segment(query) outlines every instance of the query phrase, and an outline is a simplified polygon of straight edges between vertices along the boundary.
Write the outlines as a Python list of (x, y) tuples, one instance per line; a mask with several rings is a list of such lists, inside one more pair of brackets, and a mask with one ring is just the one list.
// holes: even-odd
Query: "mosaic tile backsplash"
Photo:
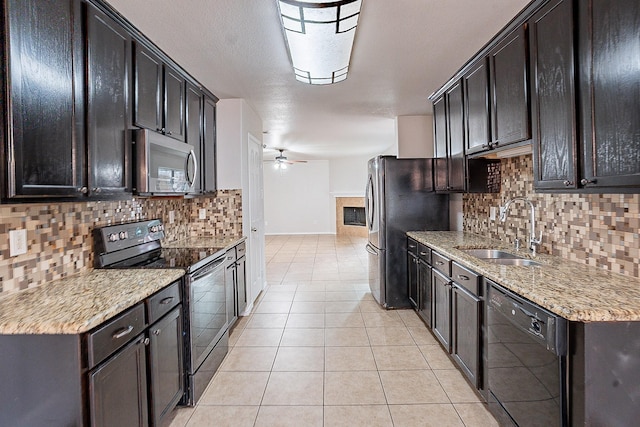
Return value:
[(512, 243), (516, 237), (520, 238), (522, 248), (526, 247), (529, 234), (529, 209), (523, 202), (514, 202), (511, 206), (505, 223), (490, 220), (490, 207), (497, 207), (510, 198), (520, 196), (530, 199), (536, 207), (536, 228), (543, 231), (543, 240), (539, 251), (630, 276), (640, 278), (640, 194), (586, 194), (536, 193), (533, 188), (533, 169), (531, 154), (502, 160), (502, 188), (500, 193), (468, 194), (463, 195), (463, 214), (464, 230)]
[[(132, 198), (128, 200), (47, 204), (28, 204), (0, 205), (0, 295), (39, 285), (46, 282), (85, 271), (93, 267), (93, 239), (91, 235), (93, 228), (111, 224), (145, 219), (160, 218), (165, 222), (165, 241), (174, 241), (189, 237), (216, 237), (237, 236), (242, 234), (242, 215), (241, 190), (226, 190), (217, 192), (214, 196), (189, 199)], [(27, 254), (11, 257), (9, 249), (9, 230), (27, 229)], [(199, 220), (199, 211), (202, 207), (207, 210), (206, 220)], [(169, 224), (169, 211), (174, 211), (175, 219), (174, 224)]]

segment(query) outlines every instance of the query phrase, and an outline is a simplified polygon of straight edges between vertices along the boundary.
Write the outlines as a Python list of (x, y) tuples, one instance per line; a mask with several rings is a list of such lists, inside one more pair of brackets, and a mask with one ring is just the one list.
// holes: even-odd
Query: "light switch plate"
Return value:
[(201, 220), (205, 220), (206, 218), (206, 210), (205, 208), (201, 208), (200, 210), (199, 208), (199, 219)]
[(21, 229), (19, 230), (12, 230), (9, 232), (10, 248), (10, 257), (16, 256), (27, 253), (27, 233), (26, 229)]
[(169, 210), (169, 223), (172, 224), (175, 222), (175, 211), (171, 210), (170, 212)]

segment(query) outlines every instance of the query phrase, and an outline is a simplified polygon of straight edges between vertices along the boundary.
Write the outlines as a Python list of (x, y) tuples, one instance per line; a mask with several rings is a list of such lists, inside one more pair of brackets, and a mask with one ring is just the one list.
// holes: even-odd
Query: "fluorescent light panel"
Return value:
[(278, 0), (285, 35), (296, 78), (302, 82), (318, 85), (330, 84), (345, 80), (347, 76), (351, 52), (360, 11), (362, 0), (325, 1), (325, 2), (301, 0)]

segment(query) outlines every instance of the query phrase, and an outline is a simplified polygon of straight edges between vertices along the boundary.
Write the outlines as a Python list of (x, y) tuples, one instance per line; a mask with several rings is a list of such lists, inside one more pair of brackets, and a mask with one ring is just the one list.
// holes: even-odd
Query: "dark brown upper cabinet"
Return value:
[(466, 177), (465, 164), (464, 141), (464, 109), (463, 100), (462, 81), (456, 81), (446, 92), (447, 121), (448, 129), (448, 190), (451, 192), (460, 192), (465, 191), (465, 181)]
[(3, 199), (17, 200), (46, 197), (55, 198), (82, 198), (87, 192), (85, 173), (84, 60), (81, 3), (77, 0), (62, 0), (45, 2), (38, 0), (8, 0), (3, 3), (5, 17), (3, 33), (4, 42), (3, 59), (5, 72), (2, 77), (6, 96), (2, 104), (4, 125), (2, 134), (6, 182)]
[(638, 61), (640, 54), (640, 2), (633, 0), (599, 1), (577, 1), (579, 24), (580, 103), (581, 133), (584, 166), (580, 185), (586, 187), (640, 187), (640, 91)]
[(187, 83), (186, 94), (186, 142), (194, 147), (194, 150), (197, 164), (196, 175), (191, 193), (196, 194), (202, 193), (203, 186), (202, 183), (203, 147), (203, 138), (202, 134), (203, 120), (203, 93), (199, 88), (190, 83)]
[(185, 141), (185, 79), (182, 75), (167, 64), (155, 53), (138, 42), (134, 42), (134, 113), (133, 117), (134, 125), (163, 133), (181, 141)]
[(483, 57), (475, 63), (468, 70), (463, 76), (463, 80), (465, 116), (465, 153), (469, 155), (478, 152), (491, 148), (490, 119), (489, 77), (487, 58)]
[(464, 191), (465, 187), (464, 127), (463, 116), (462, 86), (461, 81), (456, 81), (438, 98), (433, 101), (435, 153), (436, 160), (435, 167), (435, 190), (442, 192), (459, 192)]
[(203, 100), (203, 152), (204, 162), (202, 175), (203, 179), (203, 192), (208, 193), (215, 192), (217, 188), (217, 177), (216, 166), (217, 162), (216, 145), (216, 108), (217, 98), (211, 94), (205, 92)]
[(131, 122), (130, 118), (131, 58), (131, 38), (128, 32), (117, 22), (92, 6), (87, 5), (87, 80), (92, 83), (87, 86), (87, 131), (89, 195), (101, 198), (131, 193)]
[(498, 41), (489, 53), (491, 100), (491, 147), (498, 148), (510, 144), (528, 140), (531, 138), (529, 88), (528, 50), (525, 25), (521, 25)]
[(434, 166), (435, 188), (436, 191), (444, 192), (448, 191), (448, 152), (447, 133), (448, 135), (446, 112), (446, 102), (445, 95), (443, 94), (433, 100), (433, 112), (434, 116), (433, 120), (434, 132), (434, 152), (435, 162)]
[(533, 15), (529, 21), (530, 58), (532, 90), (532, 127), (534, 162), (534, 186), (538, 189), (555, 189), (576, 188), (578, 181), (576, 111), (573, 0), (554, 0)]

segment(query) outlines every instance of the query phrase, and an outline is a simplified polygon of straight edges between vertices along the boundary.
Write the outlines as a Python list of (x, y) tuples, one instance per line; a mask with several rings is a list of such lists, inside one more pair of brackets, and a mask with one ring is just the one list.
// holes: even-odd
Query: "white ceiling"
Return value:
[(427, 97), (442, 84), (527, 4), (529, 0), (364, 0), (347, 80), (334, 85), (312, 86), (296, 81), (288, 58), (275, 0), (106, 0), (116, 9), (219, 98), (244, 98), (263, 120), (264, 141), (268, 146), (285, 148), (290, 159), (325, 159), (340, 156), (378, 154), (395, 143), (395, 116), (432, 114)]

